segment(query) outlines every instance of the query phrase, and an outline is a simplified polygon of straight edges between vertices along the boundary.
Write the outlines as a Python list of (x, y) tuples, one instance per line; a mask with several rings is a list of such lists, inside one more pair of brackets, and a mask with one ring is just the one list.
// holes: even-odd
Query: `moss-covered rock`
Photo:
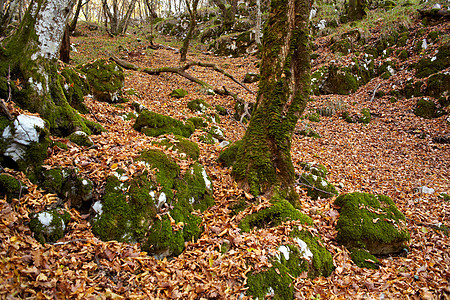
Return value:
[[(109, 178), (101, 202), (95, 202), (92, 208), (97, 214), (91, 222), (94, 233), (104, 240), (113, 240), (142, 243), (142, 249), (158, 258), (179, 255), (184, 248), (185, 242), (197, 239), (202, 231), (201, 223), (202, 219), (192, 211), (197, 210), (203, 211), (213, 204), (212, 183), (203, 166), (197, 163), (193, 164), (181, 178), (180, 173), (180, 167), (170, 158), (160, 151), (154, 150), (149, 150), (142, 153), (138, 160), (144, 161), (148, 165), (148, 169), (156, 170), (156, 176), (152, 175), (147, 172), (135, 176), (129, 181), (122, 182), (114, 176)], [(166, 213), (158, 216), (162, 210)]]
[(423, 81), (419, 80), (414, 82), (414, 80), (412, 79), (408, 79), (406, 83), (404, 88), (401, 90), (401, 94), (408, 98), (423, 96), (422, 88), (423, 84)]
[(70, 215), (68, 212), (61, 209), (55, 209), (48, 211), (43, 211), (38, 213), (34, 213), (30, 215), (30, 221), (29, 225), (32, 232), (34, 233), (34, 237), (42, 244), (55, 242), (63, 237), (65, 233), (66, 226), (70, 220)]
[(357, 78), (352, 74), (351, 70), (347, 67), (339, 67), (333, 64), (331, 64), (328, 69), (328, 74), (324, 82), (321, 87), (320, 92), (323, 94), (337, 94), (346, 95), (356, 91), (359, 86)]
[(215, 108), (218, 114), (224, 116), (226, 116), (228, 114), (227, 109), (220, 105), (216, 105)]
[(363, 268), (374, 269), (378, 269), (379, 267), (379, 260), (374, 256), (364, 249), (360, 249), (354, 248), (355, 249), (351, 249), (351, 258), (352, 260), (358, 267)]
[(253, 31), (249, 30), (244, 32), (239, 32), (221, 36), (212, 42), (209, 47), (216, 55), (238, 57), (244, 54), (250, 53), (255, 51), (256, 47), (255, 42), (255, 35)]
[(39, 186), (45, 190), (46, 191), (50, 193), (61, 195), (62, 195), (62, 188), (68, 174), (63, 173), (63, 171), (59, 168), (51, 169), (47, 170), (42, 168), (39, 172), (40, 175), (38, 176)]
[(14, 121), (3, 124), (9, 124), (4, 128), (0, 138), (0, 162), (2, 165), (17, 169), (29, 174), (34, 172), (43, 162), (47, 155), (47, 150), (50, 143), (48, 125), (43, 119), (35, 116), (20, 114)]
[(300, 165), (304, 170), (314, 175), (319, 176), (325, 178), (328, 173), (328, 171), (325, 166), (321, 164), (305, 162), (301, 162)]
[(61, 74), (65, 80), (61, 84), (66, 98), (68, 102), (72, 107), (78, 111), (83, 114), (87, 113), (89, 111), (84, 102), (84, 96), (88, 95), (90, 91), (90, 87), (85, 75), (76, 71), (73, 67), (68, 67), (61, 70)]
[(181, 88), (177, 89), (176, 89), (171, 92), (170, 96), (176, 98), (182, 98), (188, 95), (188, 92), (185, 90)]
[(448, 103), (449, 101), (448, 100), (450, 88), (450, 74), (446, 73), (440, 73), (432, 75), (428, 78), (427, 83), (426, 91), (427, 95), (431, 96), (439, 100), (439, 102), (443, 102), (440, 104)]
[(361, 111), (361, 115), (358, 120), (359, 123), (368, 124), (371, 122), (371, 114), (369, 109), (367, 108), (363, 108)]
[(282, 199), (273, 201), (273, 206), (263, 209), (262, 209), (257, 212), (247, 216), (239, 222), (239, 228), (241, 228), (243, 232), (248, 232), (254, 229), (273, 227), (277, 226), (288, 220), (299, 220), (306, 224), (312, 225), (312, 221), (310, 217), (306, 216), (295, 208), (293, 206), (289, 201)]
[(313, 278), (319, 276), (329, 276), (334, 268), (331, 254), (321, 245), (319, 237), (314, 237), (306, 230), (296, 230), (291, 233), (292, 242), (288, 244), (280, 245), (277, 250), (281, 252), (270, 260), (272, 267), (263, 269), (260, 273), (249, 273), (247, 283), (248, 288), (247, 293), (257, 299), (265, 299), (268, 297), (272, 299), (294, 299), (294, 285), (293, 280), (304, 272), (308, 272), (308, 277)]
[(423, 118), (430, 119), (431, 119), (437, 116), (436, 113), (437, 109), (436, 105), (433, 101), (426, 98), (422, 98), (420, 99), (419, 99), (414, 110), (414, 114)]
[(163, 134), (167, 134), (171, 133), (175, 135), (180, 135), (187, 138), (193, 133), (195, 129), (194, 125), (190, 122), (184, 123), (180, 121), (164, 115), (158, 114), (151, 111), (143, 110), (136, 120), (135, 124), (133, 126), (134, 129), (140, 131), (145, 134), (149, 136), (158, 136)]
[(310, 173), (303, 173), (299, 178), (299, 182), (302, 186), (306, 188), (307, 192), (307, 195), (311, 197), (312, 199), (316, 200), (320, 197), (321, 198), (330, 198), (337, 195), (338, 193), (335, 187), (324, 178), (325, 177), (315, 175)]
[(205, 113), (208, 109), (209, 108), (213, 107), (212, 106), (208, 104), (205, 100), (201, 99), (197, 99), (190, 101), (187, 105), (189, 109), (193, 112), (200, 113)]
[(124, 76), (123, 69), (114, 62), (104, 59), (99, 59), (91, 63), (86, 64), (80, 67), (80, 70), (85, 73), (95, 99), (99, 101), (103, 101), (111, 103), (115, 103), (120, 101), (120, 93), (124, 83)]
[(434, 56), (422, 58), (415, 66), (416, 76), (420, 78), (423, 78), (438, 72), (439, 71), (448, 68), (450, 65), (450, 59), (449, 61), (450, 53), (450, 43), (446, 43), (448, 44), (443, 45), (438, 48), (437, 52)]
[(339, 207), (340, 215), (337, 225), (337, 241), (349, 248), (356, 248), (365, 249), (374, 255), (381, 255), (401, 252), (405, 245), (406, 241), (410, 239), (409, 233), (406, 227), (404, 215), (398, 210), (394, 203), (389, 197), (382, 195), (375, 195), (356, 192), (339, 196), (334, 203)]
[(215, 144), (219, 142), (219, 140), (214, 137), (211, 133), (205, 133), (199, 137), (199, 141), (206, 144), (211, 144), (209, 145)]
[(199, 156), (200, 152), (198, 145), (196, 143), (189, 140), (181, 136), (174, 136), (174, 138), (166, 138), (160, 139), (162, 140), (156, 143), (159, 144), (168, 147), (166, 148), (173, 147), (178, 153), (182, 153), (194, 160), (197, 160)]
[(71, 142), (72, 142), (80, 146), (84, 146), (89, 147), (93, 145), (94, 143), (86, 133), (82, 131), (76, 131), (72, 133), (67, 137)]
[(72, 170), (68, 170), (67, 179), (64, 181), (61, 192), (62, 195), (65, 200), (70, 201), (71, 207), (80, 208), (85, 204), (92, 200), (93, 196), (93, 192), (94, 186), (93, 182), (89, 179), (84, 177), (77, 173), (77, 170), (73, 169)]
[(200, 117), (192, 117), (186, 120), (190, 122), (194, 125), (195, 129), (200, 129), (204, 128), (208, 126), (208, 123), (204, 118)]
[(243, 80), (244, 83), (252, 83), (256, 82), (260, 80), (260, 74), (252, 73), (246, 73)]
[(0, 195), (2, 198), (6, 196), (7, 201), (11, 201), (14, 198), (18, 199), (19, 197), (20, 196), (25, 194), (26, 190), (26, 186), (24, 185), (18, 180), (12, 176), (7, 174), (0, 174)]
[(309, 121), (314, 122), (320, 122), (320, 115), (317, 113), (310, 113), (307, 115), (305, 116), (307, 117)]
[(237, 150), (240, 146), (243, 143), (239, 140), (234, 143), (231, 144), (220, 153), (218, 158), (217, 161), (222, 164), (226, 167), (228, 167), (232, 166), (236, 159)]
[(223, 131), (220, 127), (213, 125), (208, 129), (207, 133), (211, 135), (213, 137), (219, 141), (221, 141), (225, 140), (225, 137)]

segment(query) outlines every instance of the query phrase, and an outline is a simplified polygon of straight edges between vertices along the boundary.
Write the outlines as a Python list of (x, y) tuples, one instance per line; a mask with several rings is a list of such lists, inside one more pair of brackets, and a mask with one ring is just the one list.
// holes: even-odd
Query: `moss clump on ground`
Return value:
[(71, 170), (63, 184), (62, 189), (60, 195), (70, 202), (72, 207), (80, 208), (86, 203), (93, 199), (93, 192), (94, 186), (93, 182), (89, 179), (82, 176), (78, 173), (76, 169)]
[(308, 120), (312, 122), (320, 122), (320, 115), (317, 113), (311, 113), (307, 115)]
[(212, 134), (208, 133), (205, 134), (199, 137), (199, 141), (204, 143), (207, 144), (215, 144), (219, 142), (219, 140), (214, 137), (213, 136)]
[(225, 167), (229, 167), (233, 165), (236, 160), (236, 156), (238, 148), (242, 145), (242, 141), (240, 140), (231, 144), (220, 153), (218, 158), (217, 160), (218, 162), (223, 164)]
[(311, 173), (311, 174), (325, 178), (328, 173), (328, 171), (324, 165), (315, 163), (301, 162), (300, 165), (304, 170)]
[(431, 100), (425, 99), (427, 98), (421, 98), (423, 99), (419, 99), (414, 110), (414, 114), (417, 116), (428, 119), (432, 119), (432, 118), (436, 117), (436, 112), (437, 108), (435, 103)]
[(335, 94), (346, 95), (354, 92), (358, 89), (359, 85), (357, 78), (352, 74), (351, 70), (347, 67), (340, 68), (333, 64), (329, 66), (328, 72), (328, 76), (322, 85), (321, 93), (326, 94)]
[(164, 115), (158, 114), (151, 111), (143, 110), (136, 120), (135, 124), (133, 126), (134, 129), (140, 131), (149, 136), (158, 136), (163, 134), (167, 134), (171, 133), (175, 135), (179, 135), (188, 138), (193, 133), (195, 129), (194, 125), (190, 122), (184, 123), (180, 121)]
[(319, 276), (329, 276), (334, 269), (332, 256), (328, 251), (319, 244), (320, 239), (311, 235), (307, 230), (301, 230), (295, 229), (290, 235), (293, 241), (288, 244), (278, 246), (280, 253), (271, 259), (272, 267), (265, 269), (258, 273), (250, 273), (247, 282), (248, 289), (246, 294), (261, 299), (266, 299), (266, 297), (271, 297), (271, 299), (294, 299), (294, 287), (293, 280), (304, 272), (308, 272), (308, 277), (313, 278)]
[(208, 109), (212, 107), (212, 106), (208, 104), (205, 100), (201, 99), (197, 99), (190, 101), (187, 105), (189, 109), (193, 112), (199, 113), (203, 113), (207, 111)]
[(18, 198), (21, 194), (23, 195), (25, 191), (25, 187), (20, 181), (16, 179), (12, 176), (7, 174), (0, 174), (0, 195), (2, 198), (6, 196), (7, 201), (10, 201), (14, 198)]
[(224, 116), (226, 116), (228, 114), (227, 109), (223, 107), (220, 105), (216, 105), (215, 108), (218, 114)]
[(93, 145), (94, 144), (93, 142), (85, 132), (81, 131), (78, 131), (71, 133), (67, 138), (72, 142), (80, 146), (84, 146), (89, 147)]
[(185, 90), (181, 88), (180, 89), (176, 89), (171, 92), (170, 96), (176, 98), (182, 98), (188, 95), (188, 92)]
[(120, 90), (122, 89), (124, 82), (124, 74), (123, 69), (114, 62), (103, 59), (98, 59), (92, 63), (86, 64), (80, 67), (80, 70), (85, 73), (95, 99), (111, 103), (117, 103), (120, 99)]
[(352, 260), (358, 267), (363, 268), (374, 269), (378, 269), (379, 267), (379, 263), (380, 263), (378, 259), (367, 251), (368, 250), (353, 248), (355, 249), (351, 249), (351, 258)]
[(396, 253), (401, 252), (405, 246), (405, 242), (409, 240), (410, 236), (405, 224), (405, 217), (397, 208), (392, 200), (386, 196), (355, 192), (339, 196), (335, 201), (335, 205), (339, 206), (340, 216), (337, 225), (338, 234), (337, 241), (349, 248), (359, 248), (368, 250), (372, 255)]
[(415, 68), (416, 72), (416, 76), (419, 78), (423, 78), (438, 72), (449, 67), (450, 65), (450, 60), (448, 59), (450, 56), (450, 43), (440, 46), (437, 51), (438, 51), (436, 55), (432, 57), (423, 58), (416, 64)]
[(53, 210), (40, 212), (31, 214), (29, 226), (35, 237), (41, 244), (47, 243), (51, 243), (55, 242), (63, 237), (64, 235), (67, 223), (70, 221), (70, 214), (66, 211), (59, 209), (55, 209)]
[(322, 198), (330, 198), (337, 195), (338, 193), (335, 187), (330, 183), (323, 177), (309, 173), (303, 173), (299, 178), (299, 182), (301, 186), (307, 188), (307, 195), (316, 201), (319, 197)]
[(368, 124), (371, 122), (371, 114), (369, 109), (367, 108), (365, 108), (361, 110), (361, 115), (358, 121), (359, 123)]
[(450, 90), (450, 74), (446, 73), (439, 73), (433, 75), (428, 78), (426, 91), (427, 95), (431, 96), (437, 99), (441, 102), (441, 98), (445, 99), (448, 95)]
[(40, 176), (38, 176), (39, 186), (48, 192), (61, 195), (62, 191), (63, 183), (64, 185), (65, 179), (62, 170), (58, 168), (47, 170), (41, 168), (39, 171)]
[(299, 220), (311, 226), (312, 222), (311, 218), (305, 215), (292, 206), (292, 204), (286, 200), (282, 199), (280, 200), (275, 200), (272, 206), (247, 216), (239, 223), (239, 227), (245, 232), (248, 232), (255, 228), (263, 228), (274, 227), (279, 225), (286, 221), (291, 220)]
[(198, 160), (200, 152), (199, 148), (197, 144), (181, 136), (174, 136), (176, 137), (170, 139), (166, 138), (164, 138), (159, 142), (156, 143), (158, 144), (167, 147), (167, 148), (172, 147), (179, 153), (183, 153), (187, 155), (189, 157), (194, 160)]
[(186, 120), (189, 121), (194, 125), (195, 129), (200, 129), (204, 128), (208, 126), (208, 123), (204, 118), (200, 117), (192, 117)]

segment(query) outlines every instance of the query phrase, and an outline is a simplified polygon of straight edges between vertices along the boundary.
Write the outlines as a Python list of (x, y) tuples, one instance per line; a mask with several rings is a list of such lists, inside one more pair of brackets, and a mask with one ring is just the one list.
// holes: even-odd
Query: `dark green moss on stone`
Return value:
[(20, 181), (16, 179), (12, 176), (7, 174), (0, 174), (0, 196), (3, 198), (5, 195), (8, 202), (12, 200), (14, 198), (18, 199), (20, 195), (25, 193), (25, 188), (27, 187), (23, 185)]
[(143, 110), (136, 120), (135, 124), (133, 126), (134, 129), (140, 131), (149, 136), (159, 136), (159, 135), (171, 133), (175, 135), (180, 135), (187, 138), (193, 133), (195, 129), (194, 125), (190, 122), (184, 123), (180, 121), (164, 115), (158, 114), (151, 111)]
[(376, 257), (371, 254), (366, 250), (362, 249), (354, 248), (355, 249), (351, 249), (351, 258), (352, 260), (358, 267), (363, 268), (374, 269), (378, 269), (379, 267), (379, 261)]
[(35, 237), (41, 244), (47, 243), (51, 243), (55, 242), (63, 237), (65, 232), (66, 226), (70, 220), (70, 214), (66, 211), (59, 209), (55, 209), (53, 210), (40, 212), (31, 214), (29, 226)]

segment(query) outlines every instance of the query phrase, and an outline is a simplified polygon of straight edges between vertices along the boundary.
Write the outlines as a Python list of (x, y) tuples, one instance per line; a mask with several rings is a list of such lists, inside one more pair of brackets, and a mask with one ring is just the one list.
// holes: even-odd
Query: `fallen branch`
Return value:
[(186, 78), (187, 79), (200, 85), (207, 90), (211, 90), (218, 94), (223, 95), (232, 95), (225, 87), (223, 90), (213, 87), (209, 84), (193, 76), (185, 71), (193, 66), (198, 66), (210, 68), (228, 77), (249, 92), (254, 93), (244, 85), (234, 78), (234, 77), (218, 67), (215, 64), (198, 62), (190, 62), (182, 66), (176, 67), (163, 67), (154, 69), (146, 68), (143, 69), (131, 63), (124, 60), (120, 59), (113, 55), (109, 57), (118, 64), (124, 68), (137, 71), (144, 72), (150, 75), (158, 75), (165, 72), (170, 73), (174, 73)]
[(379, 83), (373, 91), (372, 96), (370, 100), (371, 103), (374, 99), (376, 94), (377, 89), (381, 86), (381, 83)]
[(0, 99), (0, 105), (2, 109), (2, 110), (10, 121), (14, 120), (13, 119), (13, 117), (8, 108), (4, 100), (2, 99)]

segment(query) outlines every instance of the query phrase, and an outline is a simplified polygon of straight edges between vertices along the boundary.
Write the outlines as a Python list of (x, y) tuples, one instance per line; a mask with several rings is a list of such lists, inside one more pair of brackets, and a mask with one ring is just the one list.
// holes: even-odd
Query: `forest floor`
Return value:
[[(433, 142), (433, 137), (450, 134), (450, 126), (445, 116), (429, 120), (414, 116), (413, 111), (417, 98), (403, 99), (391, 103), (389, 96), (371, 98), (375, 88), (388, 90), (401, 76), (408, 76), (406, 69), (387, 80), (375, 78), (351, 95), (312, 96), (305, 113), (332, 101), (344, 101), (350, 111), (358, 112), (368, 107), (373, 115), (370, 124), (347, 123), (338, 115), (320, 118), (320, 122), (298, 121), (299, 130), (306, 124), (320, 134), (320, 139), (295, 134), (292, 143), (292, 157), (297, 173), (301, 173), (300, 162), (316, 162), (325, 165), (329, 171), (328, 180), (338, 188), (340, 194), (358, 191), (389, 195), (407, 219), (407, 226), (411, 235), (408, 252), (400, 256), (380, 257), (380, 268), (376, 270), (361, 268), (352, 263), (349, 252), (335, 241), (338, 212), (331, 199), (312, 200), (298, 187), (303, 212), (314, 218), (314, 229), (322, 236), (325, 246), (332, 254), (336, 269), (330, 276), (311, 279), (304, 276), (295, 279), (295, 297), (299, 299), (450, 299), (450, 238), (444, 231), (433, 229), (441, 224), (450, 227), (450, 202), (440, 197), (440, 193), (450, 194), (450, 146)], [(139, 245), (100, 240), (91, 233), (88, 216), (72, 209), (67, 235), (56, 244), (38, 244), (27, 227), (28, 214), (56, 201), (55, 196), (47, 194), (22, 177), (29, 189), (29, 194), (11, 203), (0, 200), (1, 219), (0, 228), (0, 298), (147, 299), (244, 299), (246, 274), (264, 266), (280, 242), (287, 240), (288, 233), (299, 223), (289, 222), (274, 228), (262, 229), (248, 233), (239, 232), (238, 223), (244, 216), (269, 204), (264, 202), (231, 217), (229, 206), (244, 194), (231, 179), (230, 171), (216, 162), (222, 147), (202, 143), (198, 139), (202, 132), (198, 130), (189, 138), (199, 144), (200, 161), (213, 181), (215, 205), (202, 214), (204, 231), (197, 241), (188, 243), (182, 254), (175, 258), (158, 260), (141, 252)], [(88, 97), (85, 101), (91, 112), (84, 117), (101, 123), (108, 131), (92, 138), (97, 148), (80, 147), (65, 140), (54, 138), (69, 145), (68, 151), (55, 147), (46, 162), (48, 166), (77, 166), (82, 174), (92, 179), (100, 191), (107, 177), (119, 166), (131, 174), (136, 171), (133, 159), (144, 149), (159, 147), (151, 144), (156, 138), (148, 137), (132, 129), (134, 120), (126, 121), (120, 116), (133, 111), (132, 102), (137, 101), (153, 111), (183, 120), (196, 115), (187, 108), (188, 101), (201, 98), (212, 105), (220, 104), (231, 113), (219, 122), (228, 141), (240, 140), (246, 127), (233, 118), (235, 100), (230, 96), (205, 95), (198, 85), (174, 74), (165, 73), (155, 76), (127, 70), (124, 90), (135, 89), (137, 95), (127, 95), (131, 102), (114, 105), (95, 101)], [(167, 49), (147, 50), (145, 43), (133, 43), (129, 50), (118, 53), (124, 58), (142, 67), (178, 66), (179, 54)], [(188, 54), (188, 60), (214, 63), (241, 81), (248, 72), (258, 73), (258, 59), (252, 56), (241, 58), (219, 57), (195, 51)], [(255, 102), (256, 95), (247, 92), (224, 75), (196, 66), (188, 72), (215, 87), (224, 86), (246, 101)], [(77, 49), (76, 57), (90, 57), (96, 45), (114, 41), (105, 35), (71, 38)], [(178, 87), (188, 91), (188, 95), (181, 99), (170, 98), (169, 93)], [(435, 190), (432, 194), (419, 194), (415, 189), (424, 185)], [(231, 249), (222, 255), (220, 248), (225, 238), (232, 243)], [(257, 83), (246, 85), (255, 92), (258, 88)], [(328, 48), (318, 49), (326, 57)], [(160, 148), (168, 154), (173, 150)], [(22, 174), (9, 171), (18, 177)], [(316, 43), (327, 42), (319, 39)]]

